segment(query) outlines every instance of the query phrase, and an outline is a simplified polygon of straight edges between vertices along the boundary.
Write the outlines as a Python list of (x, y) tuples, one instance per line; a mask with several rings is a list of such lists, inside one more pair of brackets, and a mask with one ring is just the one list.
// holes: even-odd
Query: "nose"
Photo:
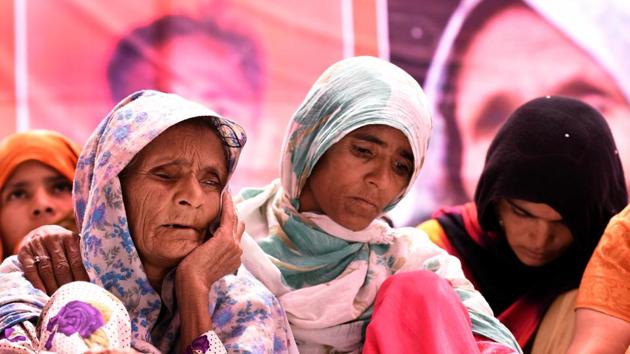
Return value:
[(375, 161), (366, 177), (367, 183), (374, 186), (379, 189), (388, 184), (390, 176), (389, 176), (387, 163), (383, 161), (376, 162)]
[(530, 244), (531, 248), (540, 251), (544, 250), (553, 238), (551, 225), (547, 222), (542, 220), (538, 220), (535, 227), (532, 231), (530, 235)]
[(192, 175), (185, 178), (184, 177), (177, 187), (178, 189), (175, 195), (175, 200), (177, 205), (188, 207), (191, 207), (196, 209), (202, 206), (204, 201), (204, 193), (202, 188), (199, 182), (195, 177)]
[(32, 216), (38, 217), (41, 215), (46, 215), (55, 214), (56, 208), (54, 205), (53, 200), (47, 191), (43, 188), (38, 188), (35, 192), (33, 196), (32, 203)]

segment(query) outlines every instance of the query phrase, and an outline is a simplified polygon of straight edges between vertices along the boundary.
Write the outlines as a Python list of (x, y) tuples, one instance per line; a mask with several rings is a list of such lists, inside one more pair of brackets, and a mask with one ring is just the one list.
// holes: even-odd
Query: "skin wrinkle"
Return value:
[[(209, 136), (208, 131), (215, 131), (207, 125), (200, 129), (200, 125), (189, 122), (185, 122), (169, 129), (149, 144), (138, 154), (139, 158), (122, 172), (121, 180), (125, 205), (128, 212), (130, 229), (135, 244), (149, 278), (153, 282), (161, 281), (166, 274), (191, 252), (205, 241), (209, 227), (219, 214), (221, 191), (227, 178), (227, 169), (225, 155), (221, 141), (214, 133)], [(164, 226), (168, 224), (184, 225), (191, 228), (180, 229)], [(168, 168), (161, 168), (166, 164)]]

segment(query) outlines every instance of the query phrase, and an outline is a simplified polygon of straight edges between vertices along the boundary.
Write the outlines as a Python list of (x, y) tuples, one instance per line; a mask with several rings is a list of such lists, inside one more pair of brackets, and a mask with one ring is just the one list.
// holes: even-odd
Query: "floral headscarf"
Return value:
[[(322, 350), (359, 351), (363, 328), (369, 321), (377, 291), (384, 280), (398, 272), (423, 269), (433, 271), (451, 282), (469, 311), (475, 332), (508, 344), (515, 343), (508, 330), (494, 319), (487, 303), (465, 278), (458, 261), (430, 242), (427, 235), (413, 228), (394, 229), (378, 218), (362, 231), (352, 231), (336, 223), (326, 215), (299, 211), (299, 198), (302, 188), (319, 159), (328, 149), (352, 131), (364, 126), (377, 124), (390, 126), (402, 132), (408, 138), (414, 157), (414, 167), (410, 185), (416, 177), (423, 163), (431, 129), (431, 120), (422, 89), (407, 73), (389, 62), (369, 57), (356, 57), (343, 60), (333, 65), (322, 74), (294, 115), (285, 138), (280, 179), (261, 189), (247, 189), (242, 192), (236, 206), (248, 234), (243, 237), (243, 265), (278, 297), (284, 308), (301, 351)], [(399, 200), (394, 200), (387, 208), (393, 207)]]
[[(123, 302), (130, 315), (134, 347), (139, 348), (138, 341), (157, 344), (160, 350), (166, 351), (175, 340), (175, 329), (172, 325), (164, 331), (162, 338), (151, 338), (151, 331), (156, 324), (161, 307), (161, 298), (150, 285), (130, 234), (118, 175), (138, 152), (168, 128), (189, 118), (206, 117), (223, 141), (226, 153), (229, 176), (233, 173), (241, 150), (247, 138), (241, 127), (199, 104), (186, 100), (176, 95), (152, 91), (140, 91), (131, 95), (119, 103), (101, 123), (89, 139), (79, 159), (74, 184), (74, 204), (82, 235), (81, 247), (83, 262), (91, 281), (111, 292)], [(172, 278), (166, 277), (163, 287), (173, 287)]]

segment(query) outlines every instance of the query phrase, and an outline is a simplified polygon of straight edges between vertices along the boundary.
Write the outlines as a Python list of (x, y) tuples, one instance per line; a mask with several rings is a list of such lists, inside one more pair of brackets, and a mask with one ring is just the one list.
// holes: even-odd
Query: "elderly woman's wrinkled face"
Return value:
[(37, 161), (26, 161), (18, 166), (7, 181), (1, 192), (0, 217), (0, 231), (5, 252), (9, 254), (16, 254), (21, 241), (26, 234), (37, 227), (48, 224), (59, 224), (76, 232), (77, 228), (75, 222), (71, 196), (72, 182), (56, 170), (49, 166)]
[(121, 182), (130, 231), (136, 247), (145, 267), (155, 267), (159, 269), (172, 268), (196, 247), (203, 243), (209, 235), (209, 228), (220, 212), (220, 197), (228, 176), (225, 154), (222, 143), (211, 127), (201, 124), (199, 120), (189, 120), (169, 128), (144, 148), (121, 174)]
[(300, 197), (300, 211), (322, 212), (339, 224), (351, 230), (356, 231), (364, 229), (375, 219), (383, 213), (385, 208), (402, 194), (409, 182), (414, 169), (413, 153), (407, 138), (402, 132), (392, 127), (380, 125), (371, 125), (357, 129), (346, 136), (328, 150), (320, 159), (308, 179)]

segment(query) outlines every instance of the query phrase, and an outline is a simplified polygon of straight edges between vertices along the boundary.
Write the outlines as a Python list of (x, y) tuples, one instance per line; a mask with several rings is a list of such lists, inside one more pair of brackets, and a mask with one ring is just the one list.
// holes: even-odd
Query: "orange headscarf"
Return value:
[[(42, 163), (56, 170), (71, 181), (73, 181), (76, 166), (80, 149), (78, 145), (61, 134), (52, 131), (42, 130), (31, 130), (31, 131), (15, 133), (4, 138), (0, 143), (0, 191), (3, 189), (5, 184), (19, 165), (24, 162), (34, 160)], [(0, 256), (2, 253), (2, 247), (0, 243)]]
[(7, 137), (0, 142), (0, 190), (2, 190), (7, 180), (21, 163), (31, 160), (40, 162), (53, 168), (73, 182), (75, 169), (80, 149), (77, 144), (60, 134), (52, 131), (42, 130), (31, 130), (31, 131), (15, 133)]

